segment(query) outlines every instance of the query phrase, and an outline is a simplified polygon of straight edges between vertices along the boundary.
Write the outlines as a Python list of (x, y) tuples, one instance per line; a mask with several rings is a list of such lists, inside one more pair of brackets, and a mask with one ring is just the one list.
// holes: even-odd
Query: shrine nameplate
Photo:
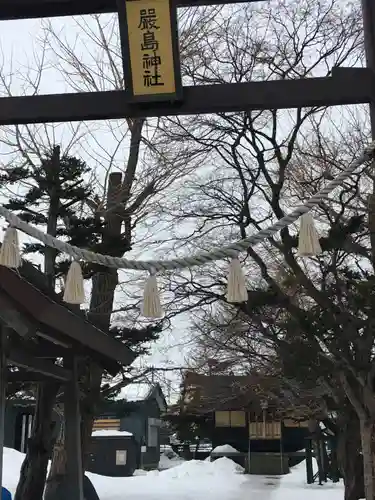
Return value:
[(136, 102), (165, 101), (171, 101), (181, 98), (181, 85), (180, 68), (178, 52), (178, 40), (176, 10), (172, 5), (170, 0), (123, 0), (119, 6), (119, 16), (122, 52), (126, 87)]

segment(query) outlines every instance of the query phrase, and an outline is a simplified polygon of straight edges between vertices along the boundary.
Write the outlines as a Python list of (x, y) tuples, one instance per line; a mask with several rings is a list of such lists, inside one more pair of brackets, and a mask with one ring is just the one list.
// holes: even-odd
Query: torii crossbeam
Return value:
[[(0, 20), (10, 20), (34, 18), (81, 15), (108, 13), (117, 12), (117, 0), (0, 0)], [(174, 7), (182, 7), (225, 4), (232, 3), (254, 3), (262, 0), (231, 0), (231, 2), (224, 0), (173, 0)]]
[[(181, 7), (201, 5), (226, 4), (225, 0), (0, 0), (0, 20), (115, 12), (119, 13), (125, 84), (126, 90), (85, 93), (8, 97), (0, 98), (0, 125), (112, 119), (131, 117), (157, 117), (171, 115), (185, 115), (203, 113), (236, 112), (256, 110), (356, 104), (373, 102), (374, 97), (375, 81), (372, 69), (360, 68), (333, 68), (331, 77), (211, 85), (182, 87), (178, 55), (176, 8)], [(159, 91), (152, 87), (157, 81), (150, 71), (143, 71), (139, 61), (147, 55), (139, 42), (143, 33), (135, 28), (140, 11), (149, 11), (152, 5), (156, 6), (156, 16), (160, 24), (157, 43), (161, 48), (156, 57), (149, 57), (147, 62), (159, 60), (159, 66), (153, 66), (153, 70), (161, 72), (167, 84)], [(247, 2), (258, 2), (262, 0), (247, 0)], [(173, 60), (173, 65), (163, 62)], [(165, 15), (168, 7), (170, 15)]]

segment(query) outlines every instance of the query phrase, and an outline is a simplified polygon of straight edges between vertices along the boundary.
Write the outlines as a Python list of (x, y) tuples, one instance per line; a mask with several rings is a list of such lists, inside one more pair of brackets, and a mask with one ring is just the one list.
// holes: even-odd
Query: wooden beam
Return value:
[[(80, 15), (108, 13), (112, 13), (117, 11), (116, 0), (1, 0), (0, 5), (0, 20), (12, 20), (34, 18)], [(176, 7), (200, 6), (205, 5), (221, 5), (229, 3), (254, 3), (262, 0), (231, 0), (231, 2), (224, 0), (175, 0)]]
[(43, 332), (38, 329), (35, 334), (42, 339), (54, 344), (54, 345), (62, 347), (63, 349), (67, 349), (72, 348), (72, 344), (70, 342), (66, 342), (62, 335), (55, 331), (53, 333), (47, 334)]
[(0, 290), (0, 318), (3, 322), (17, 333), (22, 337), (29, 336), (35, 334), (36, 330), (36, 326), (18, 310), (14, 302), (2, 292)]
[(62, 358), (66, 355), (68, 351), (62, 347), (42, 339), (38, 339), (36, 342), (31, 339), (26, 341), (17, 336), (13, 335), (10, 339), (9, 344), (11, 349), (15, 350), (20, 349), (22, 350), (30, 356), (41, 359)]
[(0, 325), (0, 491), (2, 491), (3, 475), (3, 454), (4, 442), (5, 420), (6, 392), (6, 359), (5, 354), (7, 350), (7, 344), (8, 338), (9, 328), (3, 325)]
[(374, 98), (375, 79), (372, 71), (364, 68), (353, 69), (349, 68), (334, 72), (332, 77), (285, 80), (183, 87), (184, 100), (180, 102), (136, 104), (131, 102), (131, 98), (126, 91), (114, 91), (34, 96), (8, 97), (0, 98), (0, 125), (115, 119), (130, 117), (157, 117), (164, 116), (230, 112), (270, 109), (281, 109), (320, 106), (329, 106), (368, 103)]
[(43, 373), (32, 372), (25, 370), (13, 371), (7, 370), (7, 383), (21, 383), (26, 382), (35, 383), (46, 382), (50, 381), (50, 377), (42, 374)]
[[(41, 322), (56, 329), (60, 327), (60, 331), (76, 341), (86, 348), (103, 355), (110, 360), (114, 360), (124, 365), (130, 365), (136, 357), (136, 354), (123, 344), (100, 330), (87, 321), (84, 321), (69, 310), (56, 303), (50, 303), (49, 307), (44, 309), (40, 318)], [(56, 319), (64, 317), (63, 324), (59, 325)]]
[(58, 335), (66, 338), (68, 342), (80, 344), (86, 351), (86, 355), (96, 355), (104, 359), (103, 366), (110, 371), (117, 369), (117, 374), (120, 369), (118, 363), (129, 365), (137, 356), (130, 348), (101, 331), (82, 317), (75, 314), (65, 306), (54, 301), (41, 292), (16, 272), (4, 266), (0, 266), (0, 286), (11, 299), (19, 302), (25, 313), (31, 315), (40, 325), (41, 329), (53, 338), (55, 330)]
[(34, 358), (27, 353), (20, 349), (10, 349), (10, 350), (7, 356), (7, 363), (29, 371), (36, 372), (60, 381), (67, 381), (71, 379), (71, 373), (67, 370), (48, 361)]
[(76, 357), (66, 357), (64, 360), (64, 367), (72, 373), (72, 379), (65, 385), (64, 392), (64, 403), (65, 443), (67, 474), (65, 485), (64, 498), (68, 498), (71, 500), (84, 500), (83, 491), (83, 478), (82, 463), (81, 440), (81, 421), (79, 395), (78, 378), (77, 361)]

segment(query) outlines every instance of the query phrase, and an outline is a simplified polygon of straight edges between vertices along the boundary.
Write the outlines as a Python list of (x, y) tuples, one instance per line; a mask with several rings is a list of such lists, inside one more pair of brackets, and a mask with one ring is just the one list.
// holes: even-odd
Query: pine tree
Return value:
[[(90, 244), (95, 237), (95, 222), (92, 218), (83, 216), (77, 217), (77, 213), (84, 200), (92, 195), (92, 189), (84, 177), (89, 171), (89, 167), (80, 159), (66, 155), (60, 155), (60, 146), (55, 146), (41, 160), (40, 164), (36, 169), (33, 165), (15, 166), (9, 167), (0, 177), (0, 183), (8, 185), (17, 185), (21, 183), (27, 185), (26, 192), (10, 198), (5, 207), (17, 214), (23, 221), (38, 226), (42, 226), (47, 233), (57, 237), (61, 237), (69, 241), (74, 239), (76, 243), (85, 245)], [(24, 254), (41, 254), (44, 258), (44, 270), (49, 279), (50, 287), (54, 288), (55, 278), (66, 272), (67, 266), (66, 259), (58, 261), (59, 252), (38, 242), (25, 244), (23, 250)]]
[[(108, 223), (103, 216), (96, 212), (94, 216), (84, 214), (84, 206), (89, 200), (99, 201), (87, 179), (90, 169), (81, 159), (67, 155), (61, 155), (60, 146), (55, 146), (41, 159), (39, 167), (30, 164), (8, 167), (0, 177), (0, 183), (16, 187), (20, 194), (9, 199), (5, 206), (26, 222), (41, 227), (45, 231), (55, 237), (62, 238), (70, 244), (96, 252), (121, 255), (129, 249), (128, 237), (121, 235), (117, 236), (108, 230)], [(46, 468), (41, 465), (40, 451), (44, 445), (36, 441), (47, 437), (42, 435), (32, 437), (34, 454), (27, 452), (15, 498), (25, 500), (34, 500), (35, 494), (46, 474)], [(66, 274), (70, 261), (66, 256), (38, 242), (24, 244), (24, 255), (38, 254), (44, 256), (44, 270), (51, 290), (55, 289), (56, 278)], [(139, 329), (122, 327), (109, 328), (109, 332), (113, 337), (123, 341), (139, 355), (146, 354), (148, 350), (148, 343), (158, 338), (161, 328), (160, 324)], [(46, 408), (51, 412), (54, 404), (54, 399), (51, 394), (39, 394), (37, 407)], [(84, 274), (87, 279), (97, 273), (100, 266), (92, 264), (84, 264)], [(41, 422), (42, 427), (47, 429), (49, 423)], [(109, 380), (104, 373), (104, 381)]]

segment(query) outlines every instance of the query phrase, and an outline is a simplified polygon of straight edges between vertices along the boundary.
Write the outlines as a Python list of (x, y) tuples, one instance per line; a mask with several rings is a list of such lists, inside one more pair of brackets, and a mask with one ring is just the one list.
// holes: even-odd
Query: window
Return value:
[(126, 465), (127, 461), (127, 451), (125, 450), (116, 450), (116, 465)]
[(230, 412), (228, 411), (216, 411), (215, 414), (215, 426), (218, 427), (230, 427)]
[(307, 428), (308, 426), (308, 421), (298, 421), (291, 419), (287, 419), (285, 420), (284, 421), (284, 426), (288, 428)]
[(244, 411), (215, 411), (215, 427), (246, 427), (246, 415)]
[(158, 446), (159, 425), (155, 425), (154, 419), (149, 418), (151, 419), (148, 419), (148, 436), (147, 443), (148, 447), (152, 447), (153, 448)]
[(94, 421), (93, 427), (93, 431), (104, 430), (120, 430), (120, 419), (108, 418), (101, 418), (103, 419), (98, 419)]
[(281, 439), (281, 423), (276, 421), (266, 421), (258, 420), (256, 421), (251, 421), (249, 424), (249, 430), (250, 438), (255, 439)]
[(22, 453), (26, 453), (28, 440), (31, 436), (33, 420), (33, 415), (31, 414), (22, 414), (21, 440), (20, 446), (20, 450)]
[(245, 427), (246, 425), (246, 416), (244, 411), (234, 411), (230, 412), (230, 417), (231, 427)]

